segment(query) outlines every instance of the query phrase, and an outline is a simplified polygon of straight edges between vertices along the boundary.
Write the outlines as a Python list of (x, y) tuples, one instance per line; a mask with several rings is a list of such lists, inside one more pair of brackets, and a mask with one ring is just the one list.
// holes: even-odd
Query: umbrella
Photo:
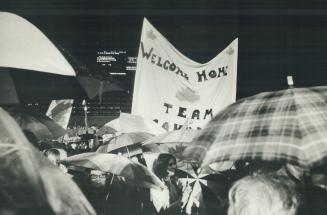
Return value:
[(75, 77), (42, 72), (22, 69), (12, 68), (6, 68), (0, 67), (0, 104), (4, 105), (22, 103), (26, 103), (37, 102), (41, 100), (58, 99), (79, 98), (83, 98), (87, 96), (82, 87), (80, 86)]
[[(120, 113), (120, 117), (105, 124), (103, 127), (109, 127), (114, 129), (117, 131), (125, 133), (134, 132), (147, 132), (156, 135), (166, 132), (166, 130), (165, 130), (157, 124), (151, 120), (148, 120), (142, 117), (143, 116), (129, 114), (125, 113)], [(100, 128), (97, 135), (101, 135), (105, 134), (103, 130), (104, 130), (104, 128)]]
[(93, 209), (75, 183), (55, 166), (30, 144), (15, 121), (10, 115), (0, 108), (0, 170), (1, 196), (2, 206), (6, 205), (14, 209), (19, 211), (33, 214), (37, 213), (48, 214), (50, 209), (55, 214), (95, 214)]
[(75, 76), (74, 70), (60, 52), (46, 36), (35, 26), (23, 18), (14, 14), (6, 12), (0, 12), (0, 30), (1, 28), (0, 37), (0, 67), (8, 67), (45, 72), (62, 75)]
[[(186, 199), (183, 202), (182, 208), (184, 208), (188, 214), (191, 214), (191, 209), (194, 203), (201, 204), (198, 206), (202, 208), (209, 207), (211, 211), (213, 206), (220, 209), (227, 205), (228, 199), (227, 201), (228, 192), (230, 185), (228, 179), (225, 175), (217, 174), (208, 168), (202, 169), (198, 169), (190, 164), (188, 164), (179, 168), (188, 174), (180, 174), (179, 181), (184, 188), (190, 186), (192, 190), (187, 199), (185, 195)], [(210, 200), (212, 205), (209, 206), (209, 201)]]
[(98, 170), (111, 173), (115, 175), (122, 176), (126, 179), (127, 182), (132, 183), (137, 186), (142, 186), (142, 187), (159, 189), (161, 188), (165, 188), (164, 184), (160, 180), (157, 176), (156, 176), (144, 166), (138, 162), (134, 162), (126, 157), (115, 155), (116, 154), (89, 152), (91, 153), (84, 153), (72, 156), (66, 159), (61, 161), (64, 164), (70, 166), (75, 166), (85, 168)]
[(0, 104), (11, 104), (20, 102), (22, 100), (35, 99), (35, 97), (54, 98), (61, 98), (79, 95), (81, 89), (75, 79), (75, 71), (60, 52), (42, 32), (32, 24), (23, 18), (14, 14), (5, 12), (0, 12), (0, 66)]
[(107, 153), (108, 152), (116, 153), (118, 152), (127, 153), (129, 157), (132, 156), (131, 153), (135, 154), (135, 153), (139, 154), (142, 153), (141, 144), (141, 142), (143, 142), (148, 139), (154, 136), (150, 134), (145, 132), (133, 132), (131, 133), (127, 133), (116, 136), (110, 139), (102, 145), (97, 149), (97, 152)]
[(22, 130), (27, 131), (33, 134), (37, 140), (53, 140), (65, 135), (66, 133), (65, 129), (64, 129), (59, 125), (47, 116), (32, 112), (24, 111), (13, 110), (9, 112), (20, 126)]
[(89, 98), (91, 99), (98, 95), (101, 97), (104, 92), (123, 91), (125, 90), (123, 89), (117, 84), (108, 80), (105, 81), (96, 79), (96, 78), (85, 76), (77, 76), (77, 79), (78, 81), (85, 90)]
[(102, 126), (104, 127), (102, 127), (98, 130), (96, 134), (98, 135), (96, 136), (111, 135), (115, 135), (117, 132), (118, 131), (110, 127)]
[(52, 100), (46, 113), (47, 116), (52, 119), (61, 126), (65, 129), (67, 129), (67, 128), (71, 114), (73, 107), (73, 99), (65, 99), (61, 100)]
[(142, 146), (143, 147), (153, 152), (170, 153), (174, 155), (178, 160), (182, 159), (181, 155), (185, 148), (199, 132), (199, 130), (189, 129), (181, 129), (179, 130), (169, 131), (159, 135), (153, 137), (145, 141)]
[(227, 160), (247, 160), (260, 159), (270, 161), (277, 160), (282, 161), (286, 161), (297, 164), (303, 167), (309, 167), (321, 162), (326, 158), (327, 152), (327, 105), (327, 87), (323, 87), (300, 88), (291, 88), (279, 91), (261, 93), (251, 97), (240, 100), (226, 108), (215, 116), (194, 140), (192, 144), (186, 148), (183, 155), (188, 159), (198, 162), (203, 166), (216, 162)]

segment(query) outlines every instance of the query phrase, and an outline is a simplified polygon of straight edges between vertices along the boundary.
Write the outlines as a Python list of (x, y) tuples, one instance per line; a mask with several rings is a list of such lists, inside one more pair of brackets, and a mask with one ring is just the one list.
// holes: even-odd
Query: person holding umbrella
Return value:
[(99, 215), (103, 215), (106, 214), (107, 207), (106, 196), (106, 190), (105, 188), (108, 183), (108, 179), (109, 177), (106, 173), (99, 170), (90, 170), (88, 176), (84, 185), (85, 186), (81, 188), (89, 201)]
[[(164, 182), (168, 189), (168, 194), (164, 192), (160, 193), (161, 196), (153, 190), (152, 189), (150, 193), (150, 197), (153, 203), (159, 214), (179, 214), (181, 210), (181, 200), (183, 192), (182, 184), (178, 183), (178, 179), (176, 174), (177, 164), (176, 158), (172, 155), (167, 153), (162, 153), (164, 154), (160, 154), (153, 164), (153, 171), (158, 177), (160, 179)], [(159, 197), (162, 201), (163, 206), (161, 208), (156, 205), (156, 198), (158, 201)], [(164, 204), (164, 199), (170, 201), (165, 203)], [(167, 195), (165, 198), (164, 195)]]
[(136, 214), (141, 214), (141, 206), (138, 200), (137, 195), (137, 190), (133, 187), (127, 184), (122, 177), (118, 176), (114, 176), (113, 174), (94, 169), (89, 172), (87, 180), (83, 190), (88, 199), (96, 211), (98, 215), (117, 214), (127, 215)]
[[(76, 172), (83, 171), (84, 173), (80, 175), (74, 173), (75, 178), (80, 186), (83, 187), (86, 195), (93, 205), (99, 214), (146, 214), (142, 211), (142, 193), (139, 192), (141, 188), (147, 189), (151, 188), (160, 190), (165, 188), (165, 186), (161, 180), (151, 171), (148, 168), (125, 157), (108, 153), (103, 153), (89, 152), (68, 157), (68, 158), (61, 161), (68, 169)], [(100, 202), (104, 202), (105, 203), (101, 206)], [(99, 207), (95, 206), (99, 203)]]

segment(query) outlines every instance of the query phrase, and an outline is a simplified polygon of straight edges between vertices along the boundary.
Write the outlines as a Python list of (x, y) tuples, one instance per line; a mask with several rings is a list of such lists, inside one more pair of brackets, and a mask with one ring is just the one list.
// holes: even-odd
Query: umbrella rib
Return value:
[(6, 147), (15, 148), (19, 148), (11, 143), (5, 143), (0, 141), (1, 145), (0, 143), (0, 147)]
[[(222, 146), (216, 149), (213, 149), (213, 151), (220, 150), (232, 149), (234, 148), (245, 147), (245, 145), (243, 144), (238, 143), (238, 144), (229, 145), (225, 146)], [(291, 145), (286, 143), (280, 142), (278, 142), (278, 145), (285, 146), (298, 149), (301, 150), (302, 148), (302, 147), (295, 145)], [(276, 145), (276, 142), (268, 142), (270, 143), (264, 142), (266, 143), (255, 143), (256, 146), (265, 146), (269, 145), (272, 146)]]
[(9, 150), (0, 154), (0, 157), (3, 157), (14, 152), (18, 151), (18, 148), (16, 147), (11, 147), (13, 148)]
[[(297, 108), (295, 111), (296, 111), (298, 117), (296, 118), (297, 124), (300, 128), (303, 128), (301, 129), (298, 130), (302, 131), (302, 129), (305, 128), (302, 118), (307, 114), (299, 112)], [(299, 98), (297, 98), (295, 91), (292, 91), (293, 96), (293, 100), (296, 107), (297, 106), (301, 107), (302, 102), (299, 102)], [(301, 159), (308, 161), (307, 155), (304, 153), (303, 153), (306, 148), (308, 148), (304, 145), (305, 146), (300, 148), (303, 150), (301, 153), (303, 157), (304, 156), (306, 157)], [(302, 133), (301, 131), (302, 140), (303, 142), (303, 138)], [(313, 139), (312, 141), (314, 141)], [(304, 95), (303, 96), (304, 98)]]

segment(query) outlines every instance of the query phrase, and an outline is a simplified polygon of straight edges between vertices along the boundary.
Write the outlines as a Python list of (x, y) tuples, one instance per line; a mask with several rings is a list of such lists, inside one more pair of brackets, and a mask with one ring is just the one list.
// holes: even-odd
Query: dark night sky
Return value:
[[(276, 90), (286, 88), (286, 75), (294, 75), (295, 86), (327, 85), (327, 23), (327, 4), (322, 1), (270, 1), (269, 4), (259, 0), (251, 1), (232, 0), (228, 1), (198, 1), (192, 0), (168, 1), (148, 1), (142, 0), (116, 1), (107, 1), (31, 0), (18, 1), (7, 1), (0, 4), (0, 10), (14, 12), (29, 20), (48, 36), (54, 43), (67, 49), (75, 58), (84, 63), (91, 69), (96, 69), (95, 64), (96, 52), (100, 50), (126, 50), (132, 55), (136, 56), (139, 43), (143, 17), (147, 18), (174, 46), (189, 58), (204, 63), (213, 58), (235, 38), (239, 37), (238, 86), (238, 98), (249, 96), (262, 91)], [(128, 88), (132, 87), (133, 80), (125, 82)]]

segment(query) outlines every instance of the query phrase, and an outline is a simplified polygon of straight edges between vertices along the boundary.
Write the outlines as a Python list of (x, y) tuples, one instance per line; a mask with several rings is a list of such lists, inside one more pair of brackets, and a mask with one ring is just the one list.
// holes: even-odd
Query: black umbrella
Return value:
[(0, 104), (16, 104), (23, 101), (36, 101), (40, 99), (48, 99), (71, 98), (76, 94), (80, 94), (81, 89), (75, 79), (76, 73), (70, 64), (52, 42), (35, 26), (23, 18), (11, 13), (4, 12), (0, 12), (0, 93)]
[(23, 110), (9, 110), (10, 113), (16, 121), (23, 131), (28, 131), (34, 135), (37, 140), (53, 140), (63, 136), (67, 133), (66, 130), (50, 118), (46, 116), (39, 113)]
[(35, 101), (57, 99), (80, 98), (86, 98), (87, 96), (83, 88), (79, 84), (75, 76), (66, 76), (35, 71), (29, 70), (10, 68), (6, 68), (0, 67), (0, 104), (4, 105), (9, 104), (14, 104), (31, 102)]

